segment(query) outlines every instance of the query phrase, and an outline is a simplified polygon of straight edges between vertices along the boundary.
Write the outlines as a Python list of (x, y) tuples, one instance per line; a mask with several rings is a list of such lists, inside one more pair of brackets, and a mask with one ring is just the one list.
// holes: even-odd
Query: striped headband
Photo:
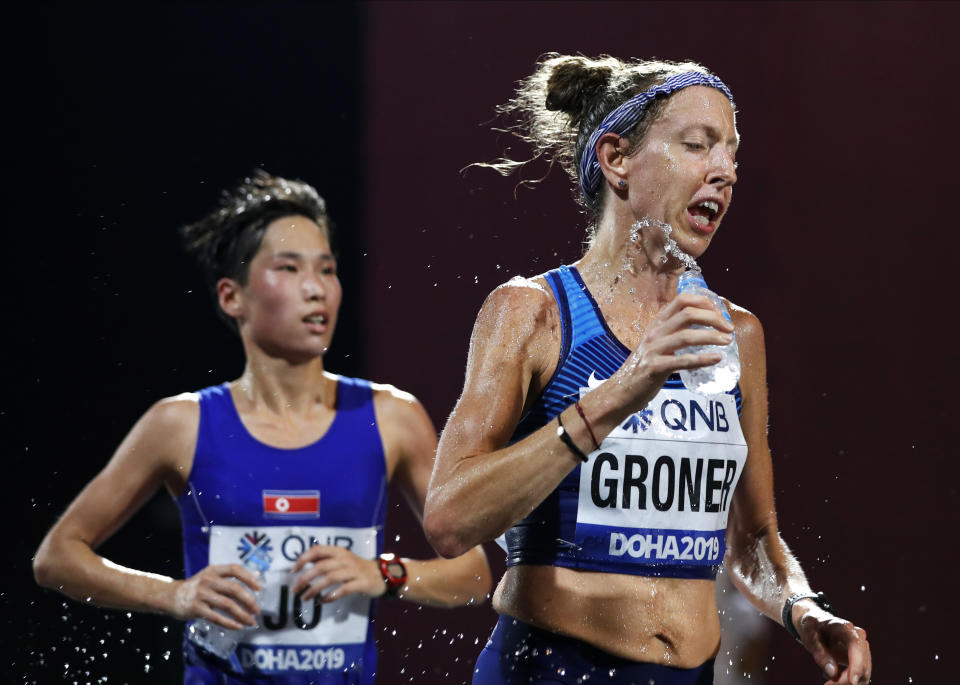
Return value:
[(695, 85), (703, 85), (719, 89), (733, 104), (733, 97), (727, 86), (718, 77), (695, 71), (688, 71), (670, 77), (662, 83), (632, 97), (608, 114), (591, 135), (584, 149), (579, 165), (581, 190), (588, 200), (593, 200), (600, 188), (602, 174), (597, 156), (596, 147), (598, 139), (606, 133), (611, 132), (622, 136), (632, 129), (641, 118), (648, 104), (659, 95), (668, 95), (678, 90)]

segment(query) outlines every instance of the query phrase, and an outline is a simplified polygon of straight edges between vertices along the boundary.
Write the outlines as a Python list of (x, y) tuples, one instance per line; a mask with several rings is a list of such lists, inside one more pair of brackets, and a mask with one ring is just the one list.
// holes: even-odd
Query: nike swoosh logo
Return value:
[(587, 380), (587, 387), (591, 390), (596, 388), (603, 384), (607, 379), (602, 379), (598, 380), (595, 375), (595, 371), (592, 371), (590, 375)]

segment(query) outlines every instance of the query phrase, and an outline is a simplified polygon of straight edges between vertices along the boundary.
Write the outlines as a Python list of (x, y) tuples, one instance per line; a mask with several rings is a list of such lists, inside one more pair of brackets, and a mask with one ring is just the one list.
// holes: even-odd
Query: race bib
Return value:
[(647, 407), (629, 417), (604, 439), (599, 449), (591, 453), (581, 469), (575, 542), (586, 557), (616, 566), (626, 564), (689, 566), (711, 566), (721, 564), (725, 548), (725, 533), (732, 496), (746, 460), (747, 448), (737, 416), (735, 398), (729, 394), (702, 395), (683, 389), (662, 389)]
[(367, 636), (371, 599), (363, 595), (351, 595), (331, 603), (322, 604), (313, 600), (302, 601), (290, 591), (298, 576), (291, 572), (296, 559), (309, 547), (316, 544), (344, 547), (363, 559), (374, 559), (376, 555), (376, 528), (352, 528), (292, 526), (211, 526), (209, 564), (243, 563), (249, 558), (265, 570), (265, 586), (260, 599), (261, 614), (257, 618), (257, 626), (242, 635), (236, 654), (244, 669), (272, 673), (292, 671), (342, 670), (360, 658)]

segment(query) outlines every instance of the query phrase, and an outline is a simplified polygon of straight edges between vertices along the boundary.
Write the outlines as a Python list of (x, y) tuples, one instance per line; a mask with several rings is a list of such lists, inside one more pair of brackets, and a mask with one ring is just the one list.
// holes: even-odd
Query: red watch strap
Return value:
[[(386, 594), (390, 596), (396, 596), (398, 592), (407, 582), (407, 573), (406, 566), (399, 557), (391, 553), (385, 553), (380, 555), (379, 560), (379, 566), (382, 577), (386, 586)], [(402, 570), (402, 575), (398, 576), (392, 574), (389, 569), (389, 566), (394, 564), (399, 565)]]

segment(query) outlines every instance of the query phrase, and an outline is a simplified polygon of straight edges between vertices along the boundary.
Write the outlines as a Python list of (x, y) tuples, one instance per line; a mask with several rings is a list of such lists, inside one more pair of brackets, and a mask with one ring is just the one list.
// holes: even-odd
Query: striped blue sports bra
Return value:
[[(724, 555), (727, 517), (733, 494), (746, 459), (747, 447), (738, 421), (742, 398), (739, 385), (727, 394), (703, 395), (688, 391), (675, 373), (644, 409), (628, 417), (607, 436), (584, 464), (575, 468), (533, 512), (506, 532), (507, 566), (524, 564), (551, 565), (581, 570), (685, 578), (714, 578)], [(554, 417), (616, 372), (631, 353), (610, 330), (575, 267), (563, 266), (544, 275), (555, 296), (561, 316), (562, 342), (556, 370), (534, 406), (522, 417), (510, 442), (516, 442), (550, 422)]]

